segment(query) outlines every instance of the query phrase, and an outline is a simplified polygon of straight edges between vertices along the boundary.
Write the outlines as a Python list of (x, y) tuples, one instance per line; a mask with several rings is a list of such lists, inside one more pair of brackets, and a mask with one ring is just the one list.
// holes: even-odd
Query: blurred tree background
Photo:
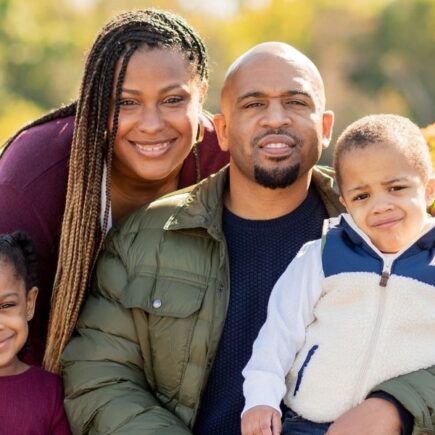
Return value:
[(134, 8), (157, 7), (171, 10), (184, 16), (203, 36), (208, 47), (211, 60), (210, 90), (206, 106), (212, 113), (219, 110), (219, 89), (225, 70), (236, 57), (256, 43), (269, 40), (278, 40), (290, 43), (311, 57), (318, 66), (325, 81), (328, 107), (336, 112), (335, 137), (347, 124), (368, 113), (398, 113), (409, 117), (423, 128), (435, 120), (435, 0), (293, 0), (153, 0), (39, 0), (35, 2), (19, 0), (0, 0), (0, 102), (0, 143), (4, 142), (16, 129), (50, 109), (74, 99), (78, 93), (85, 56), (100, 27), (114, 15), (124, 10)]

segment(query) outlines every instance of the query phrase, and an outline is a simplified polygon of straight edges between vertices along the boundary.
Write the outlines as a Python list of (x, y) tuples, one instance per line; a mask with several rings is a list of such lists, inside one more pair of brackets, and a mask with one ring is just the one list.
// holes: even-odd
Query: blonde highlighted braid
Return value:
[[(54, 285), (44, 365), (49, 371), (59, 372), (61, 354), (73, 331), (85, 296), (95, 262), (102, 246), (103, 236), (106, 232), (110, 207), (111, 166), (113, 148), (118, 128), (119, 100), (126, 69), (130, 58), (137, 49), (144, 45), (154, 48), (176, 49), (185, 56), (200, 81), (206, 81), (208, 77), (207, 55), (200, 37), (179, 17), (168, 12), (152, 9), (127, 12), (120, 15), (107, 24), (98, 36), (87, 58), (84, 75), (77, 104), (50, 115), (52, 120), (58, 113), (61, 117), (76, 111), (74, 132), (70, 158), (66, 204), (62, 225), (58, 263)], [(115, 89), (115, 105), (111, 131), (108, 137), (106, 131), (110, 121), (110, 105), (117, 62), (122, 62)], [(106, 192), (106, 206), (102, 228), (100, 224), (102, 177), (104, 165), (107, 165)]]

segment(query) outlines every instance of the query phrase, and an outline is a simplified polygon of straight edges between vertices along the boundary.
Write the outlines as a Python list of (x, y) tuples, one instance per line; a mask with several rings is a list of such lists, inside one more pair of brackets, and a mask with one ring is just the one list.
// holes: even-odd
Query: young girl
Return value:
[(33, 317), (38, 290), (36, 286), (36, 257), (32, 242), (25, 233), (21, 232), (0, 235), (0, 422), (0, 433), (11, 435), (33, 434), (44, 435), (58, 435), (71, 434), (63, 407), (63, 387), (61, 379), (57, 376), (36, 367), (30, 366), (21, 361), (19, 355), (26, 343), (28, 336), (28, 323)]

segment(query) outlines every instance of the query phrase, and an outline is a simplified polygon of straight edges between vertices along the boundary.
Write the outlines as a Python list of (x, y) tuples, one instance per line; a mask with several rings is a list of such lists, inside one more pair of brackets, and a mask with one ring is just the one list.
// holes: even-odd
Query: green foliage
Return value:
[(389, 89), (396, 89), (407, 102), (409, 115), (422, 124), (428, 123), (433, 119), (435, 111), (435, 82), (432, 75), (435, 70), (435, 2), (431, 0), (394, 0), (382, 12), (374, 24), (374, 31), (368, 35), (358, 35), (356, 46), (358, 50), (358, 57), (355, 61), (350, 77), (357, 85), (374, 95)]
[[(435, 1), (428, 0), (310, 0), (201, 0), (200, 7), (188, 8), (189, 0), (53, 0), (24, 1), (19, 0), (0, 0), (0, 98), (3, 103), (0, 107), (0, 143), (24, 123), (50, 109), (75, 98), (79, 89), (85, 53), (90, 47), (99, 29), (109, 18), (125, 9), (151, 7), (165, 8), (184, 15), (202, 34), (209, 49), (211, 70), (209, 93), (206, 108), (213, 112), (219, 111), (219, 91), (225, 71), (231, 62), (243, 52), (257, 43), (269, 40), (279, 40), (290, 43), (308, 54), (320, 68), (326, 87), (328, 107), (336, 112), (336, 133), (358, 117), (375, 112), (393, 112), (412, 117), (418, 123), (425, 125), (434, 121), (435, 105), (435, 24)], [(216, 10), (222, 1), (235, 2), (239, 12), (225, 16), (217, 14)]]

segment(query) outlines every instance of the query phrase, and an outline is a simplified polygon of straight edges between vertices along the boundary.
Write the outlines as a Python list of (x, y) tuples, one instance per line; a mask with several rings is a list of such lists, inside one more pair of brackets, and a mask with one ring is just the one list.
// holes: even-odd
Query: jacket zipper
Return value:
[(361, 367), (360, 373), (357, 379), (362, 380), (357, 384), (361, 386), (358, 388), (353, 401), (353, 406), (358, 405), (365, 397), (362, 396), (366, 394), (366, 386), (368, 378), (368, 375), (373, 356), (377, 347), (386, 305), (386, 292), (382, 289), (386, 287), (390, 276), (393, 262), (391, 259), (386, 259), (383, 264), (383, 269), (379, 285), (381, 287), (379, 293), (378, 307), (373, 330), (363, 363)]
[(384, 266), (379, 284), (382, 287), (386, 287), (391, 273), (391, 270), (392, 262), (388, 261), (389, 262), (384, 262)]

